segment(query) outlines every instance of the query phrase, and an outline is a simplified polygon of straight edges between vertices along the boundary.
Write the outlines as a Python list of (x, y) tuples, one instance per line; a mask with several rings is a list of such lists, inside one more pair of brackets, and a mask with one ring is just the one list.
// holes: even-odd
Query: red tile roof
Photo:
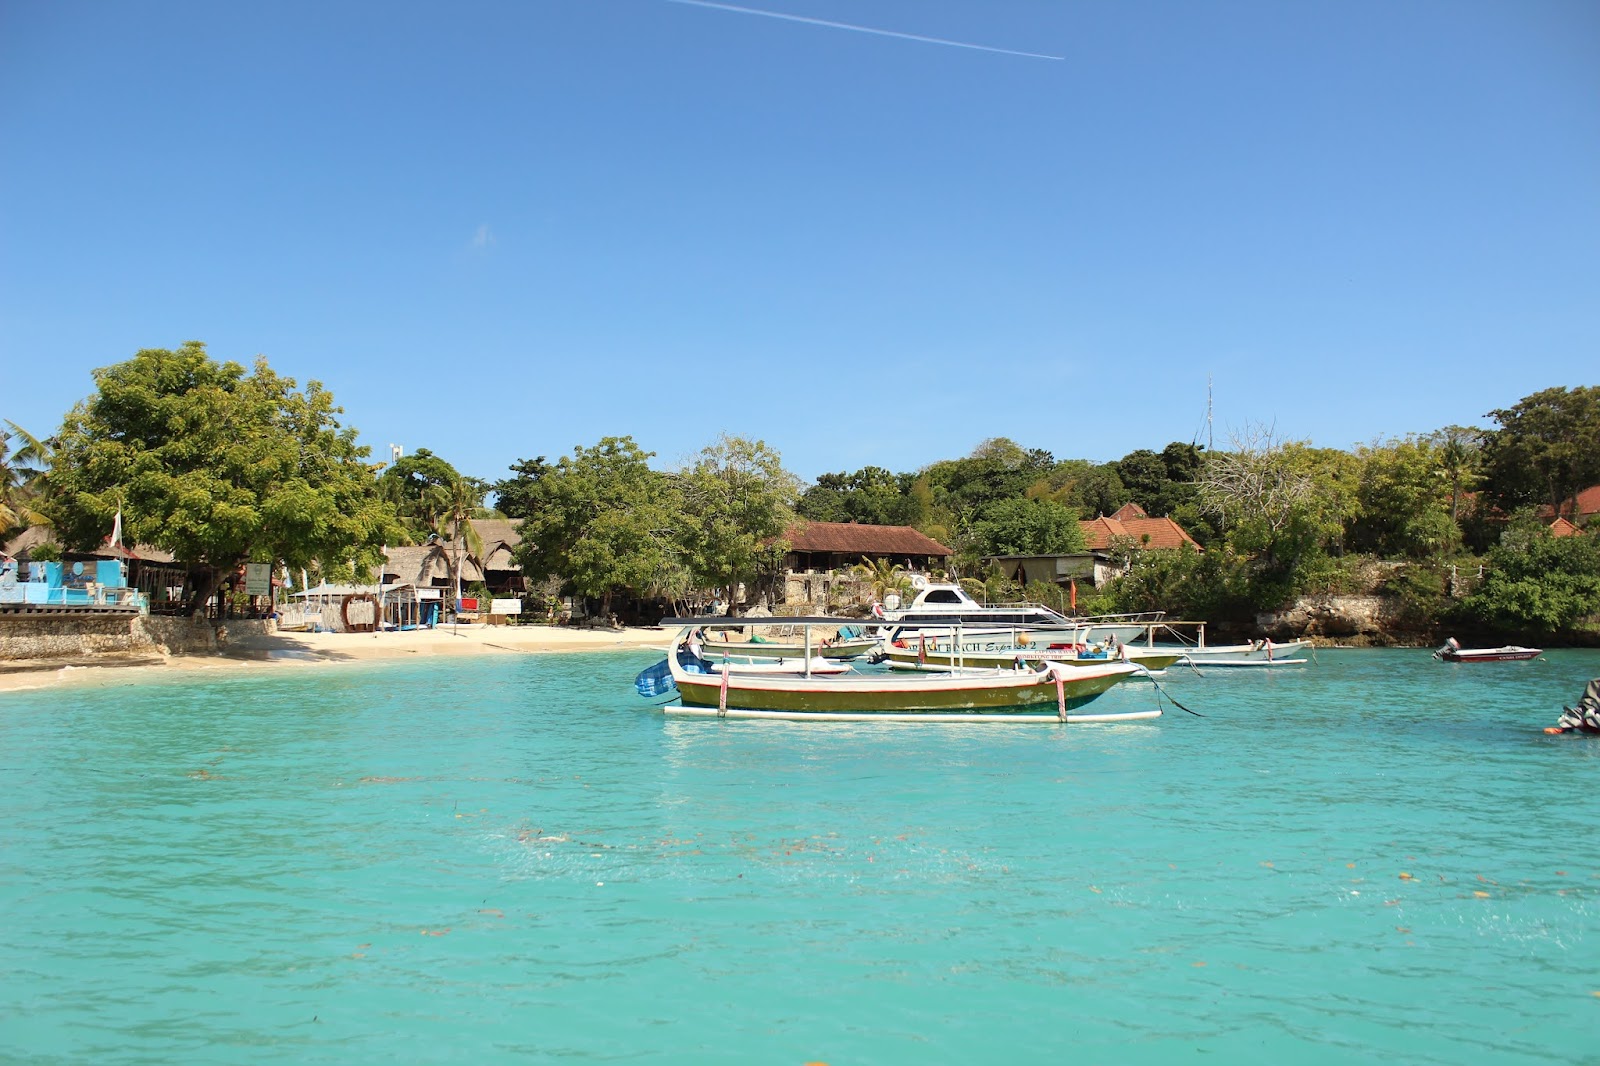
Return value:
[[(1595, 485), (1583, 490), (1577, 494), (1576, 517), (1581, 525), (1582, 520), (1600, 513), (1600, 485)], [(1562, 503), (1559, 512), (1563, 517), (1574, 518), (1574, 513), (1571, 499)], [(1542, 517), (1551, 517), (1557, 513), (1555, 509), (1545, 505), (1537, 510)]]
[(1087, 548), (1091, 550), (1102, 550), (1109, 547), (1114, 539), (1122, 537), (1130, 538), (1138, 545), (1149, 548), (1177, 548), (1186, 543), (1198, 550), (1200, 545), (1171, 518), (1100, 518), (1080, 522)]
[(1112, 520), (1119, 521), (1125, 521), (1129, 519), (1141, 519), (1149, 517), (1147, 513), (1141, 506), (1134, 502), (1130, 502), (1124, 505), (1111, 516)]
[(900, 555), (951, 556), (953, 551), (911, 527), (811, 521), (790, 530), (787, 535), (791, 551)]
[(1564, 537), (1576, 535), (1582, 532), (1576, 525), (1564, 518), (1557, 518), (1549, 523), (1548, 527), (1554, 537)]

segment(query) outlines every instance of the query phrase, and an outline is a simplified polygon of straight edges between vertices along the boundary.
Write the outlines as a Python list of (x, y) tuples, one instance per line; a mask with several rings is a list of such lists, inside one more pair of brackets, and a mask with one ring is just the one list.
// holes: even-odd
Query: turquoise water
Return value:
[[(1420, 651), (1321, 652), (1314, 666), (1273, 673), (1171, 674), (1165, 688), (1198, 712), (1127, 725), (838, 725), (669, 720), (632, 694), (631, 678), (652, 653), (447, 659), (401, 665), (309, 667), (0, 696), (0, 1060), (36, 1063), (331, 1062), (1057, 1063), (1260, 1062), (1550, 1063), (1600, 1060), (1600, 741), (1540, 734), (1600, 671), (1600, 652), (1556, 652), (1536, 663), (1446, 667)], [(1148, 706), (1151, 688), (1124, 684), (1095, 706)]]

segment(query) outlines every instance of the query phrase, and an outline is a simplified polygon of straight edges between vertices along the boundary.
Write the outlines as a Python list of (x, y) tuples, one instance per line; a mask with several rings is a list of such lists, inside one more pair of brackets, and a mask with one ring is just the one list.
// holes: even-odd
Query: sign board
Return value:
[(271, 570), (271, 563), (245, 563), (245, 590), (247, 595), (258, 596), (270, 594)]
[(461, 597), (458, 601), (458, 610), (476, 612), (478, 609), (478, 601), (477, 597)]
[(416, 589), (416, 595), (419, 600), (442, 600), (441, 589), (427, 588)]
[(522, 601), (518, 598), (496, 598), (491, 601), (491, 615), (521, 615)]

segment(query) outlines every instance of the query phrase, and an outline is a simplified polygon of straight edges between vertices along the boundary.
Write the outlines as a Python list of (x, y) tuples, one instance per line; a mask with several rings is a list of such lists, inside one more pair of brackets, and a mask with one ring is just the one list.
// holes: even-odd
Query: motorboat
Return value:
[(1003, 651), (1006, 641), (1014, 642), (1019, 635), (1048, 643), (1087, 644), (1115, 639), (1121, 645), (1145, 636), (1166, 617), (1164, 612), (1070, 618), (1043, 604), (1024, 602), (997, 604), (981, 604), (958, 584), (920, 581), (911, 603), (901, 608), (893, 596), (887, 603), (873, 605), (873, 617), (889, 640), (906, 639), (926, 628), (948, 630), (959, 624), (963, 629), (963, 650), (981, 652)]
[(1433, 657), (1445, 662), (1464, 663), (1511, 661), (1525, 661), (1534, 659), (1542, 654), (1542, 649), (1511, 645), (1494, 648), (1472, 649), (1463, 649), (1452, 636), (1444, 645), (1433, 653)]
[[(1044, 661), (1035, 668), (902, 673), (852, 671), (842, 674), (717, 671), (697, 652), (697, 627), (732, 623), (731, 619), (668, 618), (662, 626), (679, 627), (664, 661), (640, 673), (634, 682), (641, 695), (655, 697), (676, 689), (678, 700), (664, 706), (665, 713), (729, 718), (845, 722), (893, 720), (899, 722), (1113, 722), (1160, 717), (1160, 707), (1094, 714), (1081, 709), (1115, 685), (1141, 672), (1141, 667), (1118, 661), (1083, 666)], [(846, 619), (818, 617), (778, 619), (777, 624), (798, 624), (805, 630), (805, 645), (813, 648), (812, 627), (836, 626)]]

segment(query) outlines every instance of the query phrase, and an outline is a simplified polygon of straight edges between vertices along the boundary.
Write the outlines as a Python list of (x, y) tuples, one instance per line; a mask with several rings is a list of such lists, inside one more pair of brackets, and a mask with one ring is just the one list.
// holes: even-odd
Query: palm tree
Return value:
[(1451, 484), (1451, 517), (1453, 521), (1459, 520), (1459, 505), (1463, 490), (1474, 481), (1480, 459), (1478, 442), (1481, 438), (1477, 431), (1458, 427), (1450, 427), (1442, 433), (1443, 439), (1437, 451), (1441, 469)]
[(881, 603), (891, 593), (902, 594), (908, 589), (909, 581), (902, 566), (881, 558), (872, 559), (863, 556), (863, 561), (855, 566), (854, 570), (870, 587), (873, 598)]
[[(5, 421), (6, 430), (0, 430), (0, 534), (31, 525), (45, 523), (49, 520), (32, 506), (39, 498), (36, 483), (50, 459), (50, 446), (10, 421)], [(22, 443), (14, 452), (10, 444), (13, 438)]]
[(435, 509), (431, 525), (436, 529), (445, 522), (449, 524), (453, 555), (454, 600), (459, 603), (461, 592), (461, 579), (462, 551), (464, 546), (469, 555), (482, 559), (483, 545), (481, 537), (469, 521), (481, 510), (484, 490), (470, 479), (459, 476), (438, 487), (431, 500)]

